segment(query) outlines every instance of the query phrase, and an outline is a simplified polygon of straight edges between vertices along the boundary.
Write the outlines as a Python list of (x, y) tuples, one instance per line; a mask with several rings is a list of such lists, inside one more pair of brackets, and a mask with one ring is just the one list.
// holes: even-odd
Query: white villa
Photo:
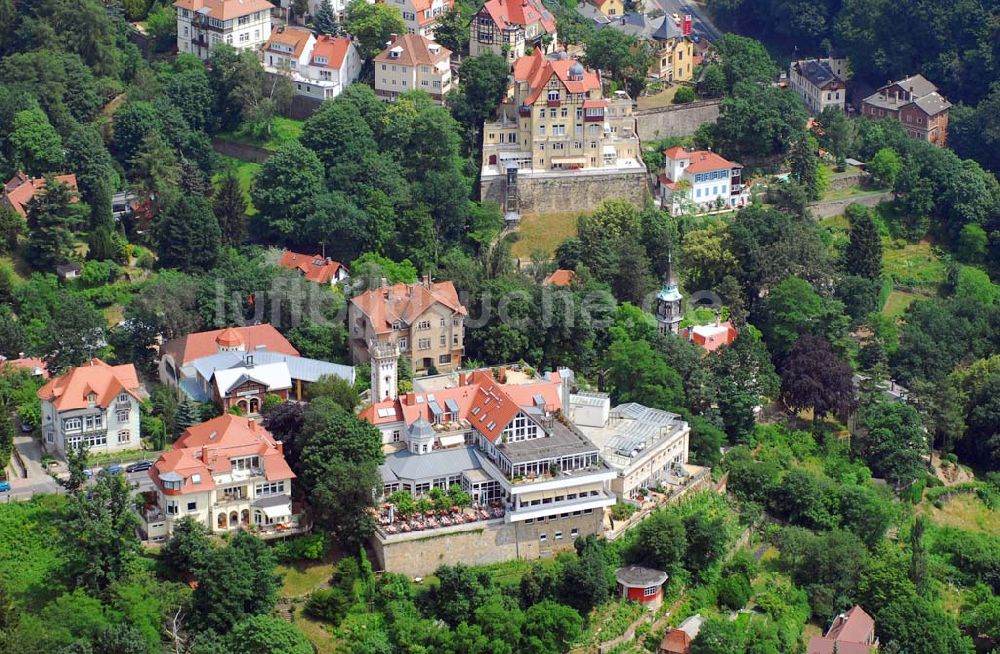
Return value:
[(749, 191), (742, 179), (742, 164), (731, 162), (710, 151), (687, 151), (677, 145), (665, 150), (665, 171), (659, 178), (659, 197), (661, 205), (676, 215), (689, 211), (700, 213), (728, 208), (733, 209), (745, 206), (750, 198)]

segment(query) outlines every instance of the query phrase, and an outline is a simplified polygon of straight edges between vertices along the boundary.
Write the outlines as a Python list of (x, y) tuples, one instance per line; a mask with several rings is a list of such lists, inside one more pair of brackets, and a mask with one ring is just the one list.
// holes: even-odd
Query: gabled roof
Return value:
[(825, 88), (829, 85), (837, 85), (841, 82), (832, 69), (828, 61), (811, 59), (799, 61), (794, 63), (796, 70), (811, 83), (818, 88)]
[(525, 27), (539, 22), (545, 31), (550, 34), (556, 32), (556, 23), (553, 16), (542, 4), (539, 0), (488, 0), (480, 10), (480, 13), (485, 12), (490, 16), (498, 28), (503, 30), (513, 27)]
[(248, 382), (256, 382), (266, 387), (268, 391), (290, 389), (292, 385), (288, 367), (286, 363), (271, 363), (262, 365), (215, 370), (213, 377), (220, 397), (225, 397), (234, 389)]
[(665, 150), (665, 156), (668, 161), (690, 160), (690, 164), (685, 168), (685, 172), (694, 173), (699, 173), (713, 171), (721, 169), (742, 167), (741, 163), (731, 162), (713, 152), (701, 150), (695, 151), (688, 151), (676, 146)]
[(680, 629), (669, 629), (666, 633), (660, 644), (660, 651), (669, 654), (687, 654), (690, 650), (691, 637), (684, 631)]
[(172, 6), (205, 15), (211, 18), (224, 21), (262, 11), (270, 12), (274, 5), (264, 0), (175, 0)]
[(863, 643), (875, 628), (874, 620), (860, 606), (856, 605), (845, 613), (838, 615), (833, 621), (830, 628), (824, 638), (845, 642)]
[(953, 105), (941, 95), (935, 91), (917, 99), (914, 104), (929, 116), (933, 116), (950, 108)]
[[(266, 51), (268, 50), (285, 55), (289, 55), (297, 59), (301, 56), (308, 44), (312, 35), (311, 31), (304, 28), (293, 26), (279, 26), (272, 31), (268, 40), (263, 44), (262, 49)], [(273, 45), (281, 45), (286, 46), (292, 49), (291, 53), (281, 48), (273, 49)]]
[(391, 331), (393, 323), (398, 321), (409, 326), (434, 306), (440, 303), (455, 314), (466, 315), (466, 309), (461, 303), (453, 283), (448, 281), (434, 283), (426, 282), (411, 284), (399, 283), (370, 290), (351, 299), (352, 304), (369, 318), (375, 333), (387, 333)]
[(566, 269), (557, 269), (543, 280), (542, 285), (544, 286), (551, 285), (564, 287), (568, 286), (572, 283), (576, 276), (574, 271)]
[(299, 353), (284, 336), (279, 333), (272, 325), (266, 324), (233, 327), (194, 333), (168, 341), (161, 348), (161, 355), (172, 355), (179, 366), (183, 366), (197, 359), (217, 353), (220, 345), (217, 340), (221, 336), (228, 341), (232, 339), (234, 333), (241, 337), (246, 351), (264, 350), (298, 356)]
[[(375, 57), (374, 62), (391, 62), (398, 65), (413, 66), (421, 64), (426, 65), (434, 65), (441, 62), (450, 60), (452, 52), (448, 49), (425, 37), (417, 34), (407, 34), (395, 37), (389, 42), (386, 48)], [(392, 56), (395, 51), (398, 56)]]
[(897, 85), (903, 89), (912, 93), (915, 98), (923, 97), (938, 90), (936, 86), (922, 75), (915, 74), (898, 81), (889, 83), (879, 90), (887, 89), (893, 86)]
[(88, 400), (89, 395), (94, 394), (96, 405), (106, 409), (122, 390), (137, 399), (141, 399), (138, 394), (139, 384), (135, 367), (131, 364), (112, 366), (95, 357), (88, 363), (70, 370), (66, 373), (49, 381), (36, 392), (40, 400), (52, 402), (57, 411), (87, 408), (90, 404)]
[[(425, 12), (433, 8), (434, 0), (412, 0), (416, 21), (419, 25), (423, 26), (438, 20), (442, 14), (425, 16)], [(442, 3), (444, 8), (445, 13), (453, 8), (455, 0), (446, 0)]]
[(524, 104), (532, 104), (541, 96), (552, 77), (556, 76), (569, 93), (583, 93), (601, 90), (600, 74), (593, 70), (586, 69), (577, 61), (571, 58), (553, 59), (546, 58), (540, 48), (536, 48), (531, 55), (527, 55), (516, 60), (513, 67), (513, 76), (515, 83), (526, 82), (530, 90)]
[(343, 264), (328, 257), (324, 257), (320, 254), (308, 255), (286, 250), (282, 254), (278, 263), (280, 267), (292, 270), (299, 270), (302, 274), (303, 278), (309, 281), (323, 284), (327, 284), (336, 279), (339, 271), (348, 269)]
[[(31, 178), (23, 172), (17, 172), (4, 186), (2, 198), (7, 201), (12, 209), (23, 217), (27, 217), (27, 206), (34, 196), (45, 188), (46, 181), (44, 177)], [(77, 180), (74, 174), (54, 175), (56, 180), (68, 186), (74, 193), (78, 192)], [(79, 201), (75, 196), (72, 201)]]
[[(343, 67), (346, 57), (353, 44), (350, 38), (342, 36), (320, 35), (317, 40), (310, 56), (309, 65), (314, 66), (339, 70)], [(327, 63), (318, 63), (316, 58), (325, 58)]]
[(50, 377), (47, 367), (47, 363), (43, 359), (31, 357), (24, 358), (10, 359), (0, 355), (0, 369), (4, 366), (9, 366), (29, 371), (33, 376), (40, 376), (47, 381)]

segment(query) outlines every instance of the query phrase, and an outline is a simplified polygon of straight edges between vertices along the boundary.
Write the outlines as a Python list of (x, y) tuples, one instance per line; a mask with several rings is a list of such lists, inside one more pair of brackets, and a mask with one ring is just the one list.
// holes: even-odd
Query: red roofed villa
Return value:
[(139, 414), (142, 397), (135, 367), (131, 364), (112, 366), (96, 358), (87, 363), (50, 380), (38, 390), (37, 395), (41, 401), (42, 436), (44, 449), (64, 455), (67, 450), (83, 446), (96, 453), (138, 448), (140, 443), (140, 425)]
[(226, 328), (194, 333), (170, 340), (160, 347), (159, 376), (161, 383), (176, 386), (180, 385), (187, 379), (193, 379), (197, 376), (192, 364), (197, 360), (217, 353), (238, 351), (251, 353), (261, 351), (298, 356), (299, 353), (286, 338), (271, 325), (265, 324)]
[[(27, 218), (27, 206), (36, 195), (44, 190), (47, 180), (43, 177), (32, 178), (23, 172), (17, 172), (4, 186), (0, 198), (0, 206), (7, 206), (24, 218)], [(68, 186), (70, 190), (74, 193), (73, 202), (78, 201), (78, 189), (76, 177), (72, 174), (54, 175), (54, 179)]]
[(659, 177), (659, 197), (661, 205), (677, 215), (692, 209), (698, 213), (722, 210), (732, 210), (745, 206), (750, 198), (748, 185), (742, 179), (742, 164), (731, 162), (710, 151), (686, 151), (678, 145), (665, 150), (665, 171)]
[(188, 515), (215, 533), (223, 533), (241, 529), (250, 530), (265, 538), (298, 533), (309, 529), (292, 506), (291, 483), (295, 476), (284, 457), (283, 448), (264, 427), (247, 418), (226, 414), (187, 429), (173, 445), (173, 449), (160, 455), (148, 473), (153, 482), (155, 498), (150, 499), (144, 512), (147, 540), (161, 540), (169, 536), (176, 521)]
[(291, 270), (298, 270), (305, 280), (327, 285), (334, 285), (348, 279), (349, 275), (347, 267), (343, 264), (330, 258), (319, 254), (309, 255), (286, 250), (282, 254), (278, 263), (280, 267)]
[(726, 345), (731, 345), (739, 334), (730, 321), (722, 323), (718, 322), (708, 325), (697, 325), (679, 330), (679, 336), (699, 346), (707, 352), (712, 352)]
[(543, 280), (542, 285), (547, 286), (551, 285), (554, 286), (565, 287), (570, 286), (576, 277), (576, 273), (572, 270), (564, 269), (557, 269)]
[(859, 606), (855, 605), (850, 610), (835, 617), (829, 629), (825, 635), (811, 638), (807, 650), (807, 654), (871, 654), (879, 649), (879, 641), (876, 635), (874, 620)]
[(470, 56), (476, 56), (485, 52), (492, 52), (500, 57), (506, 55), (509, 61), (513, 61), (525, 55), (528, 47), (532, 47), (541, 54), (553, 52), (557, 47), (556, 22), (554, 16), (544, 6), (541, 0), (487, 0), (470, 21)]

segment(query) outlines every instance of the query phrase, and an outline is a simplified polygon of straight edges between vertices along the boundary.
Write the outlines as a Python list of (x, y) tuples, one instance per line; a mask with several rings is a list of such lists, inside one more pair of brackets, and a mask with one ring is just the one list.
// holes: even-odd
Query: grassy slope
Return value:
[(553, 255), (556, 248), (563, 240), (576, 235), (576, 221), (581, 212), (560, 212), (562, 213), (528, 214), (522, 216), (519, 232), (519, 240), (512, 245), (512, 255), (526, 261), (530, 259), (531, 253), (536, 250), (541, 250)]

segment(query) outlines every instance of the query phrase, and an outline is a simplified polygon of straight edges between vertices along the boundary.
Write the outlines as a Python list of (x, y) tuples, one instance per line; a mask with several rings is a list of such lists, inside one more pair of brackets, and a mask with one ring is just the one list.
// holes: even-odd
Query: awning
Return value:
[(551, 160), (553, 164), (578, 164), (582, 165), (586, 164), (586, 157), (553, 157)]
[(253, 505), (255, 509), (262, 511), (268, 518), (275, 518), (286, 517), (292, 515), (290, 496), (284, 495), (272, 495), (270, 496), (265, 496), (256, 500)]
[(258, 507), (268, 518), (275, 519), (290, 516), (291, 512), (290, 503), (282, 506), (268, 507)]
[(609, 154), (617, 156), (617, 151), (615, 147), (610, 145), (604, 145), (603, 148), (603, 154), (607, 155)]

